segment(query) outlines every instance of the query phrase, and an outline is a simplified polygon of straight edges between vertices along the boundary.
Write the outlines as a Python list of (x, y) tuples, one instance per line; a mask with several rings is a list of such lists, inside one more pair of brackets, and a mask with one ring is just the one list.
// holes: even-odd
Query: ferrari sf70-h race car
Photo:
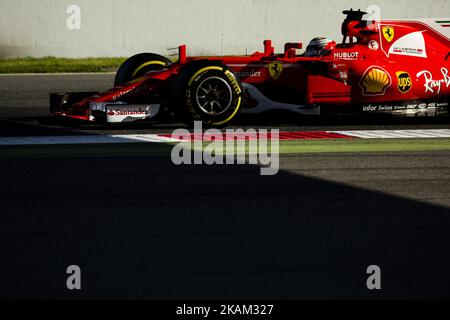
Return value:
[(78, 119), (111, 123), (151, 119), (175, 114), (187, 123), (198, 121), (210, 126), (222, 126), (229, 123), (240, 113), (259, 113), (269, 110), (289, 110), (305, 116), (317, 116), (323, 113), (387, 113), (395, 115), (420, 115), (435, 116), (448, 114), (450, 91), (450, 19), (368, 21), (363, 19), (365, 11), (343, 11), (347, 16), (342, 25), (343, 42), (339, 44), (326, 38), (314, 38), (301, 55), (302, 43), (286, 43), (283, 54), (275, 54), (270, 39), (264, 42), (264, 51), (245, 56), (187, 57), (185, 44), (179, 47), (179, 60), (175, 63), (160, 55), (149, 53), (138, 54), (128, 59), (118, 70), (114, 88), (105, 92), (61, 93), (51, 94), (51, 112), (56, 115)]

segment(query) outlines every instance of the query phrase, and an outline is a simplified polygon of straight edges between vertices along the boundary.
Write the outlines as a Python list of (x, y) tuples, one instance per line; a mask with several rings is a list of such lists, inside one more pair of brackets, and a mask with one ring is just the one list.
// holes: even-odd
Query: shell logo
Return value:
[(366, 71), (360, 81), (360, 85), (363, 90), (362, 94), (365, 96), (370, 95), (370, 96), (383, 95), (385, 94), (387, 89), (391, 86), (392, 82), (391, 78), (388, 72), (386, 72), (383, 68), (376, 66), (370, 66)]

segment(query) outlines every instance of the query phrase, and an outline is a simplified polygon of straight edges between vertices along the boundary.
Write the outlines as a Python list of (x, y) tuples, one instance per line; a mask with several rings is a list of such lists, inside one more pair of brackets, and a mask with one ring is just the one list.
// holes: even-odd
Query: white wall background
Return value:
[[(188, 44), (188, 54), (242, 54), (262, 49), (262, 41), (267, 38), (272, 39), (280, 52), (284, 43), (288, 41), (302, 41), (306, 43), (315, 36), (325, 36), (341, 40), (340, 27), (343, 17), (341, 11), (350, 7), (365, 9), (372, 4), (378, 5), (382, 11), (382, 18), (405, 18), (450, 17), (450, 0), (291, 0), (0, 0), (0, 57), (47, 56), (85, 57), (90, 56), (128, 56), (138, 52), (149, 51), (169, 55), (168, 49), (183, 43)], [(66, 21), (69, 16), (66, 12), (68, 6), (73, 4), (81, 7), (81, 30), (69, 30), (66, 26)]]

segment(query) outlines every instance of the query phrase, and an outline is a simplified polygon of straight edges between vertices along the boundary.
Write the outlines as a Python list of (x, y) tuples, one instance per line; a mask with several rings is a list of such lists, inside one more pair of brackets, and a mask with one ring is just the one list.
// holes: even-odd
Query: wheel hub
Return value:
[(209, 115), (219, 115), (224, 113), (228, 110), (231, 105), (232, 99), (232, 90), (229, 84), (223, 79), (219, 77), (209, 77), (201, 82), (197, 89), (196, 95), (197, 103), (202, 111)]

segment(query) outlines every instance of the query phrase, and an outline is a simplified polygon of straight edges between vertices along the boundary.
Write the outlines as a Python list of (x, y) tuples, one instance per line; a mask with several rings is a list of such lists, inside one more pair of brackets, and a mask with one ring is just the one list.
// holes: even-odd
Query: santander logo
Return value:
[(147, 113), (147, 111), (143, 109), (140, 108), (136, 110), (122, 110), (118, 109), (114, 110), (109, 110), (108, 113), (109, 116), (123, 116), (142, 115), (146, 115)]

